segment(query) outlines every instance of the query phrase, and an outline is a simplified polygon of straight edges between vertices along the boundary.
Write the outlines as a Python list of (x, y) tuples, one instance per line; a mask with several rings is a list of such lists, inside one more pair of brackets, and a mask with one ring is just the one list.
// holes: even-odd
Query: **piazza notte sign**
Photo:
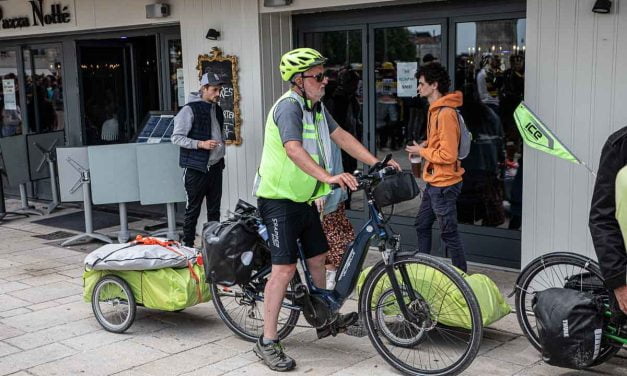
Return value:
[(31, 13), (30, 15), (19, 16), (15, 17), (11, 16), (5, 16), (5, 7), (0, 7), (0, 27), (3, 29), (19, 29), (27, 27), (38, 26), (43, 27), (56, 24), (66, 24), (71, 22), (71, 15), (69, 11), (69, 6), (58, 3), (51, 4), (46, 8), (43, 0), (30, 0), (28, 2)]

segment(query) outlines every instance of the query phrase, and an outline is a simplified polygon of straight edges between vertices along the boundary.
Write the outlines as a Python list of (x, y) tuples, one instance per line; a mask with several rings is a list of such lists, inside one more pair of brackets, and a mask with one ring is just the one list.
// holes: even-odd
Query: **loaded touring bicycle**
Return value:
[[(398, 172), (391, 167), (385, 167), (392, 155), (388, 155), (386, 159), (373, 166), (367, 174), (355, 173), (360, 189), (364, 190), (368, 203), (369, 219), (348, 247), (338, 271), (334, 291), (315, 287), (301, 250), (300, 261), (301, 273), (296, 273), (288, 288), (279, 317), (278, 332), (280, 339), (287, 337), (298, 324), (301, 313), (310, 327), (320, 328), (334, 322), (340, 309), (356, 287), (368, 250), (372, 247), (379, 249), (381, 260), (372, 267), (362, 283), (359, 293), (359, 313), (362, 324), (377, 352), (391, 365), (403, 373), (411, 375), (452, 375), (460, 373), (470, 365), (479, 350), (482, 333), (482, 317), (476, 297), (468, 284), (457, 271), (450, 266), (428, 255), (403, 252), (400, 248), (400, 235), (394, 233), (380, 211), (380, 207), (411, 199), (419, 193), (413, 175)], [(263, 304), (265, 284), (271, 272), (271, 263), (266, 243), (268, 235), (255, 207), (240, 200), (231, 220), (250, 223), (259, 235), (254, 247), (256, 255), (247, 278), (243, 281), (221, 284), (219, 278), (210, 286), (214, 304), (220, 316), (231, 330), (247, 341), (256, 341), (263, 332)], [(216, 235), (203, 233), (203, 242)], [(210, 270), (212, 261), (205, 263)], [(450, 325), (462, 321), (463, 325)], [(212, 257), (209, 253), (206, 260)]]

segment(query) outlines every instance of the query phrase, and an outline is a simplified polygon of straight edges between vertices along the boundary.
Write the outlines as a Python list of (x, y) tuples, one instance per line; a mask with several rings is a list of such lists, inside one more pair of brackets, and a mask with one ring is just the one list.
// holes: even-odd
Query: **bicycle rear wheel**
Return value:
[(414, 375), (455, 375), (467, 368), (476, 356), (480, 345), (483, 327), (480, 310), (475, 295), (460, 274), (451, 267), (428, 255), (419, 255), (397, 257), (393, 265), (404, 302), (413, 317), (406, 317), (401, 311), (389, 279), (385, 265), (381, 262), (373, 267), (367, 278), (360, 295), (359, 307), (362, 319), (372, 343), (380, 355), (391, 365), (405, 374)]
[[(553, 287), (574, 289), (580, 291), (603, 297), (609, 305), (610, 295), (604, 284), (600, 269), (596, 262), (584, 256), (572, 253), (555, 253), (542, 256), (534, 260), (524, 268), (518, 279), (516, 287), (515, 305), (518, 322), (524, 334), (530, 342), (538, 351), (542, 351), (538, 333), (537, 324), (531, 302), (536, 293)], [(601, 345), (601, 349), (598, 357), (595, 361), (594, 365), (602, 363), (620, 350), (620, 346), (613, 345), (609, 340), (604, 340)]]
[[(263, 300), (265, 285), (270, 274), (268, 274), (245, 285), (237, 285), (230, 287), (221, 286), (216, 284), (211, 284), (212, 298), (213, 303), (220, 317), (233, 332), (248, 341), (255, 342), (263, 333), (264, 317)], [(279, 339), (283, 339), (291, 333), (299, 319), (300, 311), (282, 307), (279, 313), (278, 324), (278, 333)], [(294, 304), (290, 297), (294, 296), (293, 292), (299, 281), (297, 273), (289, 286), (284, 303)]]

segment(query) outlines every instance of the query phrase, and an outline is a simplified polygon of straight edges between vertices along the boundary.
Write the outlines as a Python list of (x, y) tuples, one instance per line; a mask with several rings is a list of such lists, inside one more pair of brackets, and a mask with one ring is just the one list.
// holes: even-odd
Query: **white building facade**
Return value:
[[(455, 88), (472, 94), (481, 62), (498, 66), (493, 93), (502, 100), (499, 110), (505, 112), (503, 75), (522, 56), (524, 63), (524, 100), (577, 156), (596, 170), (602, 144), (611, 133), (627, 124), (627, 108), (620, 100), (627, 97), (627, 76), (620, 67), (627, 66), (627, 10), (616, 0), (609, 14), (592, 13), (593, 0), (460, 1), (295, 0), (286, 6), (266, 7), (263, 0), (170, 0), (168, 17), (146, 18), (146, 2), (81, 0), (8, 0), (0, 2), (0, 68), (4, 79), (15, 79), (16, 99), (25, 111), (21, 132), (37, 132), (64, 128), (67, 146), (95, 144), (99, 138), (93, 127), (108, 117), (106, 107), (128, 122), (125, 142), (129, 141), (147, 111), (177, 111), (180, 105), (176, 91), (196, 90), (198, 56), (209, 52), (215, 46), (238, 58), (242, 145), (227, 147), (222, 212), (233, 207), (239, 198), (254, 202), (251, 192), (254, 175), (260, 160), (266, 112), (286, 87), (278, 75), (278, 61), (282, 53), (299, 46), (315, 47), (332, 56), (329, 73), (334, 81), (350, 70), (358, 76), (357, 101), (360, 107), (358, 138), (376, 154), (401, 156), (402, 144), (421, 133), (421, 104), (414, 98), (398, 91), (399, 82), (431, 55), (448, 67)], [(594, 257), (587, 221), (594, 180), (584, 168), (526, 148), (518, 150), (516, 136), (508, 132), (506, 115), (502, 115), (505, 156), (496, 157), (506, 175), (486, 171), (485, 162), (467, 168), (466, 195), (460, 211), (460, 230), (471, 261), (518, 268), (545, 252), (572, 251)], [(391, 220), (404, 236), (404, 247), (415, 247), (413, 220), (418, 202), (398, 209)], [(509, 229), (516, 204), (512, 189), (517, 163), (524, 159), (520, 228)], [(46, 125), (45, 103), (28, 107), (38, 89), (52, 104), (57, 116)], [(364, 220), (363, 201), (357, 196), (352, 198), (350, 215), (356, 224)], [(98, 92), (108, 77), (119, 77), (125, 88)], [(216, 41), (204, 38), (210, 27), (222, 34)], [(63, 87), (62, 101), (56, 96), (60, 79)], [(120, 52), (120, 68), (111, 57)], [(109, 76), (101, 72), (103, 68), (114, 72)], [(482, 116), (471, 111), (464, 117)], [(434, 239), (435, 254), (441, 245)]]

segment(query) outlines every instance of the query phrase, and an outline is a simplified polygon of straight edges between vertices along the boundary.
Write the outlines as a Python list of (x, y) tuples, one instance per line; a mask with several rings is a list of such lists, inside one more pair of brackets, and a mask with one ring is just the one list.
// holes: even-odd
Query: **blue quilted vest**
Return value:
[[(216, 111), (216, 117), (220, 125), (221, 131), (223, 127), (223, 113), (221, 108), (217, 104), (213, 104), (203, 101), (192, 102), (187, 104), (192, 110), (193, 114), (193, 123), (187, 137), (196, 140), (205, 141), (211, 139), (211, 109), (213, 105), (217, 106)], [(192, 149), (180, 148), (180, 152), (179, 163), (180, 167), (193, 169), (202, 172), (207, 172), (207, 167), (210, 151), (202, 149)]]

